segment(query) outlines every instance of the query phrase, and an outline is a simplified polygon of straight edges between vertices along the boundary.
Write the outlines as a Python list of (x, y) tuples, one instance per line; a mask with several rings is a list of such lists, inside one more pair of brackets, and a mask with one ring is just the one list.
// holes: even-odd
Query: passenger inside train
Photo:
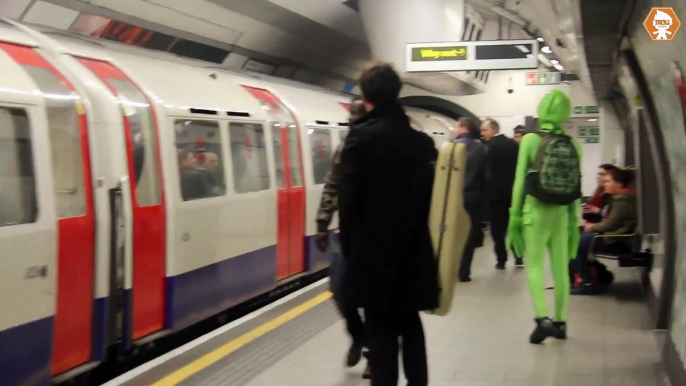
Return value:
[(179, 173), (181, 185), (182, 196), (184, 201), (188, 201), (203, 198), (210, 196), (208, 182), (198, 167), (198, 161), (194, 152), (185, 148), (178, 149)]
[(600, 289), (598, 284), (593, 278), (589, 269), (589, 253), (604, 253), (619, 254), (631, 252), (633, 239), (621, 236), (632, 235), (636, 228), (638, 219), (637, 208), (637, 198), (633, 193), (632, 185), (634, 181), (634, 176), (632, 172), (614, 168), (608, 172), (608, 176), (603, 186), (605, 193), (611, 196), (606, 215), (603, 220), (597, 223), (587, 223), (583, 229), (576, 258), (572, 263), (575, 271), (581, 276), (582, 285), (572, 290), (573, 295), (589, 295), (597, 293)]

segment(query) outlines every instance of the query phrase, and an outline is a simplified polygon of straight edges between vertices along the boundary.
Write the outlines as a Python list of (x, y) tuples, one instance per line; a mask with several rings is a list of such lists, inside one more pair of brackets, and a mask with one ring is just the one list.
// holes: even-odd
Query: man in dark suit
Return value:
[(437, 308), (439, 295), (438, 268), (434, 255), (428, 222), (437, 152), (431, 137), (411, 128), (404, 110), (397, 100), (402, 84), (399, 76), (389, 64), (379, 63), (368, 67), (360, 76), (359, 83), (368, 113), (357, 121), (347, 138), (341, 157), (339, 195), (340, 235), (343, 254), (348, 266), (348, 276), (355, 283), (349, 287), (350, 295), (358, 305), (364, 308), (373, 386), (397, 385), (399, 368), (398, 357), (398, 338), (402, 336), (403, 366), (409, 386), (424, 386), (428, 385), (428, 369), (424, 334), (419, 311)]
[[(518, 144), (513, 140), (500, 133), (500, 125), (493, 119), (486, 119), (481, 125), (481, 135), (487, 143), (487, 166), (488, 194), (491, 206), (490, 211), (490, 224), (491, 236), (494, 242), (497, 259), (496, 269), (504, 270), (508, 256), (505, 239), (509, 221), (509, 214), (518, 156)], [(523, 267), (522, 259), (515, 255), (515, 266)]]
[(486, 180), (486, 150), (484, 144), (479, 140), (480, 134), (477, 123), (472, 118), (463, 117), (458, 120), (456, 127), (456, 143), (462, 143), (466, 145), (467, 158), (464, 183), (464, 197), (463, 206), (469, 215), (471, 224), (469, 235), (463, 251), (458, 277), (461, 282), (470, 282), (471, 266), (475, 249), (483, 244), (483, 231), (481, 226), (484, 202), (483, 197)]

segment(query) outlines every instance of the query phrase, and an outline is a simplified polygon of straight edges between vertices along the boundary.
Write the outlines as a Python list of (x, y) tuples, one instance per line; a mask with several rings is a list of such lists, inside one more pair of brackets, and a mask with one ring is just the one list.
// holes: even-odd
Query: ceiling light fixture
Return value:
[(591, 118), (586, 121), (590, 122), (596, 122), (599, 120), (596, 118)]
[(554, 65), (560, 64), (559, 63), (559, 61), (555, 59), (551, 59), (550, 62)]
[(545, 46), (541, 48), (541, 52), (548, 54), (552, 53), (552, 49), (548, 46)]
[(564, 71), (564, 67), (560, 64), (557, 64), (553, 66), (559, 71)]
[(542, 43), (543, 41), (544, 43), (544, 39), (542, 37), (538, 37), (537, 40)]

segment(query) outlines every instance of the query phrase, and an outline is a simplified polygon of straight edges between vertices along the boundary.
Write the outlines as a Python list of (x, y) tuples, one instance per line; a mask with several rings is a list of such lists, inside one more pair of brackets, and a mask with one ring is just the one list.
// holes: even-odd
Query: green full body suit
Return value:
[[(522, 138), (518, 157), (509, 224), (509, 241), (511, 246), (518, 255), (526, 257), (526, 268), (529, 285), (537, 318), (538, 325), (531, 338), (531, 343), (539, 343), (545, 338), (553, 335), (559, 338), (566, 338), (566, 323), (570, 288), (569, 275), (569, 262), (576, 254), (580, 237), (578, 228), (580, 199), (568, 205), (555, 205), (545, 204), (525, 192), (525, 176), (531, 171), (542, 138), (536, 134), (529, 134)], [(544, 97), (539, 106), (539, 124), (540, 130), (558, 134), (566, 134), (561, 125), (569, 119), (571, 106), (569, 98), (559, 90), (553, 90)], [(554, 324), (546, 319), (549, 315), (545, 295), (544, 272), (544, 257), (547, 249), (554, 279), (555, 311)], [(580, 161), (582, 151), (577, 141), (573, 140)], [(542, 335), (540, 330), (542, 321), (547, 321)], [(562, 326), (562, 331), (552, 331), (553, 326)], [(534, 337), (538, 330), (538, 338)]]

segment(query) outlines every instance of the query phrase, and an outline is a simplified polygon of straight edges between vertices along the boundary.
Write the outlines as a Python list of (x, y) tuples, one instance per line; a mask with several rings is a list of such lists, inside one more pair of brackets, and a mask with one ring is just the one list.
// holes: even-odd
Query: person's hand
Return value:
[(525, 248), (523, 233), (523, 229), (522, 218), (519, 216), (511, 214), (508, 226), (508, 236), (507, 243), (508, 248), (513, 251), (518, 256), (524, 256)]
[(568, 248), (569, 246), (568, 253), (569, 259), (570, 261), (576, 258), (580, 241), (580, 234), (579, 230), (577, 226), (570, 226), (569, 231)]
[(600, 213), (602, 209), (598, 207), (592, 205), (586, 204), (583, 208), (583, 212), (586, 213), (594, 214), (598, 214)]
[(321, 252), (325, 252), (327, 251), (329, 247), (329, 243), (328, 232), (320, 232), (316, 234), (315, 239), (316, 246)]
[(593, 226), (593, 225), (594, 224), (586, 223), (583, 229), (584, 233), (590, 233)]

